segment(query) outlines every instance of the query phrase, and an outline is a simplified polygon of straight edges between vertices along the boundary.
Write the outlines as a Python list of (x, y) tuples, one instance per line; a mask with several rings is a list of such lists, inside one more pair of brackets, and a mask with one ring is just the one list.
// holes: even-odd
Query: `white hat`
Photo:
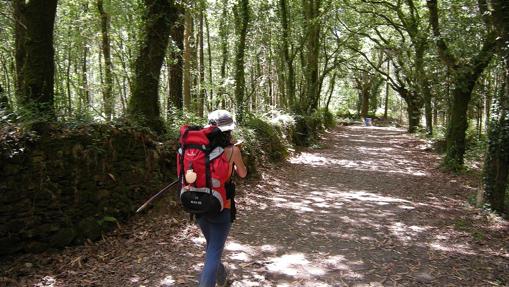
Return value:
[(225, 110), (216, 110), (208, 114), (208, 118), (209, 124), (215, 125), (222, 131), (230, 131), (234, 129), (236, 125), (230, 112), (229, 112)]

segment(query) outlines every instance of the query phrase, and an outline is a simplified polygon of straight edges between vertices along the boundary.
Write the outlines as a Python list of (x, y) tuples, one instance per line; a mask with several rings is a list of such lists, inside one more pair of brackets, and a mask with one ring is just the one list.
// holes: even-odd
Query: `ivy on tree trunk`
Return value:
[(184, 30), (184, 12), (182, 8), (177, 8), (178, 15), (176, 20), (170, 31), (172, 40), (174, 45), (171, 50), (171, 62), (169, 74), (169, 97), (167, 109), (168, 116), (169, 114), (170, 116), (172, 108), (176, 108), (178, 112), (182, 112), (183, 108), (183, 72)]
[(305, 26), (304, 32), (305, 42), (305, 81), (306, 81), (305, 92), (301, 101), (300, 111), (305, 114), (310, 114), (317, 109), (317, 99), (320, 95), (319, 86), (319, 72), (318, 67), (319, 63), (320, 33), (320, 21), (319, 16), (321, 0), (304, 0), (303, 3), (304, 20)]
[(249, 0), (240, 0), (235, 10), (235, 21), (237, 28), (238, 40), (235, 58), (235, 92), (236, 114), (236, 118), (237, 122), (242, 123), (245, 115), (245, 111), (247, 107), (247, 103), (245, 99), (245, 83), (244, 60), (244, 56), (246, 44), (246, 39), (249, 20)]
[(161, 69), (169, 39), (170, 28), (173, 23), (176, 16), (173, 2), (165, 0), (144, 0), (146, 10), (143, 37), (135, 65), (135, 78), (133, 86), (133, 93), (130, 99), (128, 110), (130, 117), (137, 122), (140, 122), (158, 132), (164, 131), (164, 127), (160, 115), (159, 92), (159, 78)]
[(500, 213), (507, 211), (505, 204), (505, 198), (508, 190), (509, 164), (509, 64), (509, 6), (505, 0), (490, 0), (493, 11), (491, 15), (496, 27), (497, 37), (497, 53), (501, 56), (504, 70), (504, 84), (501, 88), (495, 100), (497, 100), (496, 107), (492, 114), (492, 118), (488, 134), (488, 150), (485, 162), (484, 171), (485, 197), (491, 208)]
[(57, 0), (32, 0), (28, 2), (21, 0), (15, 0), (14, 4), (15, 28), (16, 56), (17, 91), (18, 103), (28, 114), (29, 117), (37, 118), (47, 120), (51, 120), (55, 118), (54, 103), (54, 75), (55, 71), (54, 56), (53, 33), (57, 4)]
[(104, 7), (104, 0), (97, 0), (97, 6), (101, 20), (102, 49), (104, 60), (104, 73), (105, 77), (104, 82), (104, 86), (102, 87), (103, 93), (103, 103), (105, 116), (106, 120), (110, 121), (114, 112), (114, 100), (112, 92), (113, 86), (113, 78), (112, 74), (113, 66), (111, 57), (110, 30), (110, 16), (106, 11)]
[[(491, 26), (486, 23), (488, 31), (484, 37), (481, 50), (467, 62), (460, 62), (449, 48), (441, 33), (439, 24), (438, 7), (436, 0), (427, 0), (427, 5), (430, 12), (429, 17), (438, 50), (439, 55), (443, 63), (450, 69), (454, 85), (451, 117), (448, 126), (446, 138), (447, 140), (447, 152), (444, 161), (445, 165), (450, 168), (455, 169), (463, 166), (465, 149), (465, 136), (468, 125), (467, 116), (468, 107), (473, 89), (477, 80), (491, 60), (495, 50), (495, 34)], [(486, 1), (480, 0), (479, 5), (481, 13), (486, 10)]]

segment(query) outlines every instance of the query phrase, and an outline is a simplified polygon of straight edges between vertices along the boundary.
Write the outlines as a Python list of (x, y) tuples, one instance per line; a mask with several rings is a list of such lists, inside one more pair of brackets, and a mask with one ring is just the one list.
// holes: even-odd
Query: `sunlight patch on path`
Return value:
[[(333, 209), (353, 208), (349, 206), (345, 206), (345, 204), (357, 202), (360, 203), (373, 204), (379, 206), (384, 206), (392, 204), (397, 204), (396, 207), (407, 210), (415, 209), (412, 202), (401, 198), (380, 195), (362, 190), (339, 191), (339, 190), (327, 187), (323, 187), (318, 191), (311, 191), (299, 199), (295, 198), (292, 193), (281, 193), (270, 198), (270, 200), (274, 201), (274, 205), (279, 208), (288, 209), (300, 214), (309, 212), (330, 213), (332, 208)], [(357, 212), (368, 212), (369, 210), (359, 207), (355, 207)]]
[(176, 282), (170, 274), (169, 276), (167, 276), (161, 280), (160, 285), (163, 286), (174, 286), (172, 285)]
[(270, 258), (269, 260), (271, 263), (267, 265), (267, 270), (270, 272), (283, 274), (289, 276), (296, 278), (312, 278), (313, 276), (324, 275), (325, 271), (321, 268), (316, 267), (311, 265), (311, 262), (307, 260), (305, 255), (302, 253), (296, 253), (292, 254), (286, 254), (282, 256), (274, 258)]
[(56, 279), (52, 276), (46, 276), (42, 278), (42, 281), (34, 285), (36, 287), (52, 287), (56, 286), (57, 285), (54, 285), (58, 283)]
[(467, 255), (475, 255), (478, 253), (473, 251), (472, 251), (471, 247), (470, 247), (465, 244), (452, 244), (444, 242), (434, 242), (430, 244), (429, 243), (429, 247), (435, 250), (439, 251), (443, 251), (453, 253), (457, 253)]
[(378, 205), (386, 205), (392, 203), (411, 203), (410, 201), (403, 199), (394, 197), (384, 196), (360, 190), (359, 191), (355, 191), (351, 190), (352, 191), (344, 192), (335, 192), (343, 198), (348, 199), (352, 199), (360, 201), (368, 201), (373, 202)]
[(389, 161), (363, 160), (335, 159), (330, 157), (327, 157), (312, 153), (303, 152), (298, 155), (289, 159), (290, 163), (298, 165), (306, 165), (314, 167), (326, 167), (338, 169), (339, 168), (344, 168), (367, 172), (372, 171), (417, 176), (421, 177), (428, 176), (428, 173), (410, 166), (416, 163), (408, 160), (387, 160)]
[(414, 241), (419, 235), (431, 230), (433, 228), (430, 226), (419, 226), (413, 225), (409, 226), (402, 222), (394, 222), (387, 228), (397, 239), (403, 243), (410, 243)]

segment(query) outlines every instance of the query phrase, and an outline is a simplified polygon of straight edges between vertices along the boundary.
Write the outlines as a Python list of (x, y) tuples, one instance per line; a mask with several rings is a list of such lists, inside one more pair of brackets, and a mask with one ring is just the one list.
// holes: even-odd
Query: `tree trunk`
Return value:
[(456, 75), (458, 76), (453, 80), (456, 84), (453, 90), (453, 100), (450, 120), (448, 126), (446, 139), (447, 143), (447, 152), (444, 160), (447, 166), (455, 169), (463, 165), (464, 161), (465, 145), (465, 137), (468, 126), (468, 120), (467, 113), (472, 91), (477, 78), (467, 74)]
[(88, 112), (91, 103), (90, 102), (90, 93), (88, 83), (88, 57), (89, 49), (88, 44), (85, 43), (84, 45), (82, 61), (82, 90), (79, 111), (80, 113), (87, 112)]
[(289, 26), (288, 15), (288, 9), (287, 5), (286, 0), (279, 0), (279, 7), (282, 31), (282, 39), (281, 39), (284, 62), (286, 66), (286, 92), (283, 98), (287, 99), (285, 105), (289, 107), (291, 110), (295, 110), (295, 74), (293, 62), (293, 57), (290, 50), (290, 43), (291, 31)]
[(268, 60), (267, 64), (265, 68), (268, 75), (268, 79), (267, 86), (268, 84), (267, 97), (266, 95), (267, 100), (266, 102), (272, 107), (273, 107), (277, 106), (273, 98), (273, 69), (272, 38), (272, 33), (270, 29), (269, 32), (268, 47)]
[(421, 116), (420, 105), (416, 100), (417, 95), (414, 94), (406, 98), (407, 108), (407, 114), (409, 123), (408, 124), (408, 131), (409, 133), (413, 133), (417, 132), (418, 128), (420, 125), (420, 120)]
[(476, 105), (476, 134), (478, 139), (481, 140), (482, 132), (482, 127), (483, 109), (481, 100), (479, 100)]
[(103, 0), (97, 0), (97, 5), (101, 20), (102, 49), (103, 56), (104, 60), (104, 76), (105, 74), (104, 84), (102, 88), (103, 96), (103, 102), (105, 117), (107, 121), (111, 121), (113, 113), (114, 101), (112, 92), (113, 86), (113, 79), (112, 72), (113, 68), (111, 56), (111, 48), (109, 32), (110, 28), (110, 18), (109, 14), (105, 11), (104, 6)]
[(509, 164), (509, 151), (507, 148), (509, 145), (509, 50), (507, 46), (509, 42), (509, 6), (504, 0), (491, 0), (493, 11), (493, 18), (497, 33), (497, 40), (498, 52), (502, 59), (504, 70), (504, 84), (499, 94), (498, 109), (493, 112), (498, 117), (492, 117), (490, 124), (488, 151), (484, 169), (485, 197), (491, 208), (497, 212), (502, 213), (506, 211), (505, 202), (505, 198), (508, 186)]
[(235, 90), (236, 112), (236, 119), (238, 123), (242, 123), (244, 118), (245, 111), (247, 107), (245, 96), (245, 84), (244, 61), (244, 56), (246, 44), (246, 39), (249, 20), (249, 0), (239, 0), (238, 6), (236, 10), (235, 16), (236, 20), (235, 21), (238, 31), (238, 40), (236, 53), (235, 58)]
[(183, 66), (184, 70), (183, 79), (183, 89), (184, 97), (183, 101), (184, 107), (186, 111), (191, 111), (191, 50), (191, 45), (190, 40), (191, 42), (192, 33), (193, 21), (190, 9), (186, 9), (185, 18), (184, 46), (184, 52)]
[(360, 111), (360, 115), (363, 119), (367, 117), (368, 115), (369, 109), (369, 105), (370, 95), (369, 88), (365, 87), (362, 87), (362, 88), (360, 91), (361, 106)]
[(71, 62), (72, 64), (71, 57), (71, 48), (67, 46), (67, 56), (66, 77), (66, 86), (67, 104), (66, 108), (67, 112), (67, 116), (70, 117), (72, 113), (72, 102), (71, 81)]
[(509, 163), (509, 152), (507, 148), (509, 145), (509, 58), (506, 59), (505, 86), (500, 94), (498, 111), (494, 112), (495, 117), (490, 120), (488, 136), (488, 149), (484, 167), (484, 175), (485, 197), (491, 208), (497, 212), (502, 213), (506, 211), (505, 204), (505, 198), (508, 185)]
[[(384, 110), (384, 121), (387, 121), (388, 117), (388, 108), (389, 90), (389, 80), (387, 76), (385, 90)], [(390, 75), (390, 61), (387, 61), (387, 69), (386, 71), (387, 75)]]
[(144, 124), (157, 132), (164, 132), (164, 127), (160, 115), (160, 106), (158, 93), (160, 72), (169, 39), (170, 28), (175, 18), (174, 5), (166, 0), (144, 0), (146, 8), (144, 32), (139, 55), (136, 60), (135, 67), (135, 77), (133, 94), (130, 99), (128, 111), (131, 118)]
[(326, 110), (330, 110), (329, 109), (330, 102), (334, 91), (335, 86), (335, 82), (337, 74), (335, 71), (332, 76), (332, 78), (330, 84), (329, 93), (327, 101), (325, 107)]
[[(439, 25), (438, 6), (436, 0), (428, 0), (427, 5), (430, 12), (429, 17), (441, 61), (450, 69), (454, 83), (452, 110), (450, 120), (448, 124), (447, 141), (447, 153), (444, 159), (445, 165), (452, 169), (460, 168), (464, 164), (465, 141), (465, 133), (468, 125), (467, 118), (467, 113), (472, 91), (477, 80), (491, 60), (495, 51), (496, 41), (496, 36), (493, 29), (489, 29), (483, 40), (482, 48), (465, 63), (460, 62), (449, 48), (441, 33)], [(479, 1), (479, 7), (481, 11), (487, 7), (482, 6), (483, 1)]]
[(175, 46), (172, 50), (171, 56), (172, 60), (169, 73), (170, 82), (169, 85), (169, 96), (167, 108), (167, 115), (170, 116), (172, 107), (176, 108), (179, 113), (183, 111), (183, 62), (184, 40), (184, 25), (183, 21), (185, 16), (184, 15), (182, 9), (178, 9), (179, 14), (175, 23), (172, 27), (170, 33)]
[(14, 7), (14, 12), (16, 21), (15, 28), (16, 56), (17, 80), (17, 86), (18, 104), (23, 108), (31, 112), (31, 116), (35, 118), (51, 120), (55, 118), (54, 106), (54, 78), (55, 72), (54, 57), (53, 34), (57, 4), (57, 0), (32, 0), (28, 2), (21, 0), (15, 0)]
[(417, 43), (415, 49), (415, 60), (416, 80), (418, 88), (419, 95), (424, 103), (425, 117), (426, 130), (428, 135), (432, 135), (433, 131), (432, 115), (431, 94), (430, 84), (426, 73), (424, 69), (424, 54), (427, 47), (426, 40), (415, 40)]
[(200, 86), (199, 79), (200, 81), (199, 66), (199, 28), (195, 28), (199, 25), (199, 14), (198, 17), (198, 21), (193, 17), (192, 33), (190, 38), (191, 58), (191, 101), (192, 111), (195, 113), (199, 113), (199, 107), (201, 102), (200, 95)]
[(426, 132), (429, 136), (433, 135), (433, 115), (431, 90), (429, 84), (429, 83), (425, 78), (422, 85), (422, 89), (424, 104), (425, 119), (426, 125)]
[(200, 4), (199, 29), (198, 33), (199, 55), (199, 97), (198, 110), (197, 110), (199, 118), (203, 118), (206, 95), (205, 82), (204, 47), (204, 27), (203, 23), (204, 19), (204, 15), (203, 10), (205, 9), (203, 4)]
[[(492, 100), (492, 90), (497, 91), (498, 89), (497, 83), (498, 83), (497, 79), (496, 78), (496, 72), (495, 75), (489, 75), (488, 78), (489, 84), (488, 84), (490, 88), (484, 95), (484, 131), (487, 135), (489, 128), (490, 115)], [(494, 76), (495, 77), (494, 82), (495, 80), (494, 88), (493, 85), (492, 81)]]
[(305, 45), (306, 49), (305, 54), (305, 78), (306, 84), (304, 97), (301, 101), (301, 105), (300, 110), (305, 114), (310, 114), (317, 109), (317, 97), (319, 97), (319, 63), (320, 31), (319, 11), (320, 11), (320, 0), (303, 0), (305, 31), (305, 38), (306, 40)]
[(221, 78), (220, 85), (218, 90), (218, 94), (221, 101), (221, 106), (224, 110), (226, 107), (226, 97), (225, 93), (226, 75), (226, 70), (228, 58), (228, 30), (227, 26), (228, 6), (228, 0), (222, 0), (223, 4), (221, 18), (219, 24), (220, 47), (221, 53), (221, 63), (220, 74)]
[[(419, 125), (420, 127), (421, 109), (422, 105), (419, 99), (415, 93), (410, 92), (407, 88), (403, 86), (398, 86), (400, 87), (396, 87), (396, 90), (402, 99), (406, 102), (407, 106), (408, 126), (408, 132), (413, 133), (417, 132)], [(401, 122), (401, 115), (400, 120)]]
[(205, 19), (204, 18), (205, 22), (207, 39), (207, 44), (208, 64), (208, 78), (209, 92), (208, 94), (209, 100), (207, 101), (209, 106), (208, 107), (209, 110), (213, 110), (216, 105), (212, 106), (213, 92), (214, 80), (213, 82), (212, 63), (212, 57), (211, 46), (210, 35), (208, 19), (206, 14), (204, 15)]
[(437, 100), (435, 97), (433, 100), (433, 125), (436, 126), (438, 125), (438, 109)]

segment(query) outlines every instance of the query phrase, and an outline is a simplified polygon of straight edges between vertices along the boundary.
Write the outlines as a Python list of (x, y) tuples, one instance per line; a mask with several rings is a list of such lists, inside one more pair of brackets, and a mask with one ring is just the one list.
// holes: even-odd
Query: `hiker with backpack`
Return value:
[(233, 144), (231, 133), (235, 127), (235, 123), (231, 114), (225, 110), (215, 110), (208, 115), (209, 125), (203, 128), (199, 127), (183, 126), (180, 131), (179, 150), (177, 158), (180, 198), (184, 209), (196, 217), (199, 226), (206, 240), (206, 252), (204, 266), (199, 281), (199, 287), (217, 286), (225, 286), (227, 279), (227, 270), (221, 262), (221, 257), (231, 225), (235, 217), (236, 211), (234, 198), (235, 194), (235, 186), (231, 178), (235, 173), (242, 178), (248, 174), (239, 147)]

